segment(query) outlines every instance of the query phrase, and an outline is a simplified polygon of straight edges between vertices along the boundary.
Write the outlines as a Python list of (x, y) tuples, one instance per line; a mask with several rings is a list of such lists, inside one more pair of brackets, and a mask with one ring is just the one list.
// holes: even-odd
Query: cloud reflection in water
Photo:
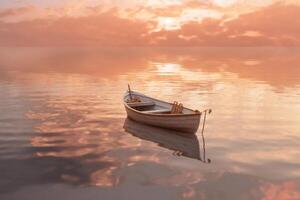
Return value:
[[(0, 74), (0, 91), (3, 96), (0, 102), (0, 107), (4, 114), (0, 116), (0, 171), (6, 171), (1, 180), (1, 192), (16, 195), (28, 186), (62, 183), (77, 186), (95, 186), (118, 192), (122, 190), (133, 191), (138, 187), (151, 188), (162, 193), (167, 190), (183, 198), (198, 199), (270, 199), (276, 194), (282, 198), (299, 198), (300, 161), (296, 158), (300, 156), (299, 144), (299, 103), (299, 51), (295, 49), (264, 50), (250, 49), (235, 50), (237, 49), (187, 49), (183, 50), (149, 49), (131, 49), (130, 54), (126, 55), (119, 50), (83, 49), (66, 49), (58, 51), (47, 49), (18, 49), (1, 50), (1, 71), (6, 72)], [(206, 137), (208, 144), (208, 154), (214, 161), (208, 166), (198, 160), (187, 158), (199, 156), (193, 151), (187, 153), (180, 157), (171, 155), (174, 150), (170, 147), (164, 148), (148, 140), (142, 140), (126, 133), (123, 129), (125, 114), (121, 99), (128, 82), (135, 89), (171, 102), (175, 100), (184, 102), (185, 106), (200, 109), (210, 107), (215, 111), (207, 122)], [(15, 51), (14, 57), (2, 55)], [(73, 192), (80, 190), (73, 188)]]

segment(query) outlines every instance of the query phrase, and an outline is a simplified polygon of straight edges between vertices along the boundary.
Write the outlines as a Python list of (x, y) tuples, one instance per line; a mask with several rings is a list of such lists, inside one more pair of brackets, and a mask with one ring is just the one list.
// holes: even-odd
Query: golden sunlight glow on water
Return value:
[[(300, 49), (290, 49), (231, 48), (185, 49), (130, 49), (126, 52), (119, 48), (105, 49), (73, 49), (21, 48), (17, 49), (1, 48), (0, 56), (0, 91), (1, 95), (0, 106), (0, 170), (6, 172), (1, 181), (0, 197), (16, 199), (34, 191), (48, 192), (61, 191), (74, 194), (94, 194), (103, 195), (110, 199), (118, 198), (110, 194), (124, 195), (128, 198), (138, 198), (154, 192), (166, 199), (184, 198), (189, 199), (220, 199), (219, 194), (226, 199), (300, 199), (300, 124)], [(122, 103), (122, 96), (127, 88), (127, 83), (131, 84), (132, 89), (172, 102), (177, 101), (183, 102), (185, 106), (200, 110), (212, 107), (213, 113), (208, 117), (205, 132), (206, 156), (213, 161), (209, 164), (203, 162), (203, 147), (200, 129), (195, 138), (169, 137), (167, 133), (125, 121), (126, 116)], [(38, 192), (31, 197), (38, 200), (41, 196)], [(131, 133), (123, 129), (127, 127), (137, 132)], [(139, 189), (143, 193), (135, 193)]]

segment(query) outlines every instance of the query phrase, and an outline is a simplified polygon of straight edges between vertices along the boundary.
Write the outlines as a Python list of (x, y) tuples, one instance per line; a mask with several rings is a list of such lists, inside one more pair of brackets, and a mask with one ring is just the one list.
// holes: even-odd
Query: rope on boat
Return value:
[[(211, 114), (212, 110), (211, 109), (207, 109), (203, 111), (204, 113), (204, 120), (203, 120), (201, 133), (203, 146), (203, 162), (206, 163), (206, 162), (210, 163), (212, 161), (208, 158), (207, 160), (206, 158), (206, 150), (205, 143), (204, 132), (206, 120), (207, 113), (210, 114)], [(201, 154), (200, 156), (200, 160), (202, 160), (201, 158)]]

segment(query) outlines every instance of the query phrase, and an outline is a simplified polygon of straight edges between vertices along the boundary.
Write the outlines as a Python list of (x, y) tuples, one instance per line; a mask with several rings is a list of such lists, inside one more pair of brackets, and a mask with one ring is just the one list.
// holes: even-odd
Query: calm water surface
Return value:
[[(175, 48), (171, 49), (115, 48), (102, 49), (90, 48), (0, 48), (0, 55), (0, 186), (0, 199), (45, 200), (50, 199), (197, 199), (226, 199), (230, 200), (257, 199), (265, 200), (300, 199), (300, 48)], [(200, 129), (195, 137), (172, 136), (170, 132), (142, 125), (126, 120), (126, 114), (122, 104), (122, 97), (128, 82), (133, 88), (146, 94), (172, 102), (176, 100), (184, 103), (185, 106), (201, 110), (212, 107), (213, 113), (208, 118), (204, 135), (206, 144), (205, 155)], [(203, 162), (209, 158), (211, 163)]]

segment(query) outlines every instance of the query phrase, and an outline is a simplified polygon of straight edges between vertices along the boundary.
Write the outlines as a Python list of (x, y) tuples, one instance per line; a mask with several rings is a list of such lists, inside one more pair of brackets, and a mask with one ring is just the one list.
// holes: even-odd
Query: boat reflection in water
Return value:
[(128, 118), (126, 118), (124, 125), (125, 131), (138, 138), (156, 143), (160, 146), (173, 151), (173, 155), (179, 156), (183, 156), (199, 160), (205, 163), (211, 163), (210, 159), (205, 160), (205, 141), (203, 136), (202, 140), (202, 146), (203, 150), (201, 155), (201, 153), (199, 141), (196, 135), (184, 134), (180, 132), (172, 130), (166, 129), (161, 128), (139, 123)]

